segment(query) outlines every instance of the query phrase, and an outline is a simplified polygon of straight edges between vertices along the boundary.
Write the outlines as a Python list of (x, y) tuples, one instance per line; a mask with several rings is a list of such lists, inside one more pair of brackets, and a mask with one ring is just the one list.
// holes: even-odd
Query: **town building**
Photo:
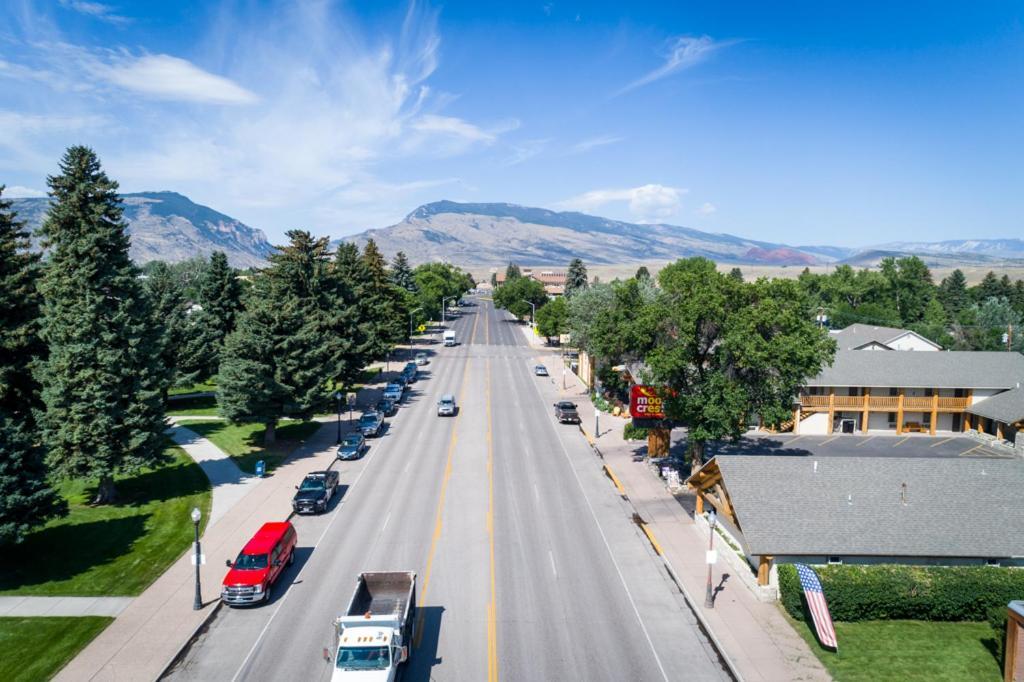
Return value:
[[(566, 275), (566, 271), (544, 270), (536, 270), (524, 267), (521, 271), (522, 276), (530, 278), (539, 282), (544, 286), (546, 293), (550, 296), (560, 296), (564, 294)], [(503, 268), (495, 272), (495, 281), (497, 286), (501, 286), (506, 281), (506, 272)]]
[(940, 351), (942, 347), (917, 333), (911, 330), (862, 324), (853, 324), (841, 330), (829, 330), (830, 337), (836, 340), (839, 350), (886, 350), (909, 351)]

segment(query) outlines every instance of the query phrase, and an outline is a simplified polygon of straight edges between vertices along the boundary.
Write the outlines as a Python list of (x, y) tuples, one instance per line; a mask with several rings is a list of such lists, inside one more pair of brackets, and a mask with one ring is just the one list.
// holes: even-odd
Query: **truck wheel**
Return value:
[(294, 549), (289, 553), (289, 558), (287, 564), (290, 566), (294, 564), (295, 558), (294, 553)]
[(266, 604), (270, 603), (271, 597), (272, 587), (272, 583), (268, 584), (264, 592), (264, 598), (263, 603)]

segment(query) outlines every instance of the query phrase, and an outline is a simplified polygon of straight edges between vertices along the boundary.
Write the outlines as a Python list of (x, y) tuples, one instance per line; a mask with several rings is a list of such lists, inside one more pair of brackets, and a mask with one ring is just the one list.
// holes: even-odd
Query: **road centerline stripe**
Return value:
[(494, 464), (491, 393), (491, 364), (489, 356), (486, 361), (485, 385), (486, 413), (487, 472), (488, 480), (488, 507), (486, 524), (487, 528), (489, 546), (490, 580), (490, 597), (488, 609), (488, 682), (497, 682), (498, 676), (496, 611), (497, 612), (494, 523), (494, 478), (493, 474)]

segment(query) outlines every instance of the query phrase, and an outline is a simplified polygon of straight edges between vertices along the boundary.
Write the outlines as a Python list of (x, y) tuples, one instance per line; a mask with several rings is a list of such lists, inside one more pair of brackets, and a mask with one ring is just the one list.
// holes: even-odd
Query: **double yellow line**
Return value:
[(489, 543), (490, 582), (490, 599), (488, 607), (488, 682), (498, 682), (497, 641), (495, 554), (494, 529), (493, 449), (491, 395), (491, 360), (487, 357), (485, 390), (487, 419), (486, 425), (488, 491), (488, 507), (486, 523)]

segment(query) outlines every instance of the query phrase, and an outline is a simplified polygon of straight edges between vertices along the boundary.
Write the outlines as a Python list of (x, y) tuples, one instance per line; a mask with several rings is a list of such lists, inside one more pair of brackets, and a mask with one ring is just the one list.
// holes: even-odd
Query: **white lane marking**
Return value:
[[(240, 666), (232, 678), (232, 682), (236, 682), (254, 654), (276, 616), (280, 611), (283, 605), (292, 592), (288, 590), (278, 602), (276, 607)], [(366, 464), (346, 492), (346, 497), (350, 497), (354, 489), (370, 466), (379, 448), (373, 448), (366, 460)], [(315, 552), (320, 543), (340, 514), (337, 510), (324, 529), (311, 550), (311, 554)], [(298, 581), (309, 562), (307, 561), (293, 580), (293, 584)]]
[[(572, 471), (580, 491), (586, 503), (591, 516), (600, 534), (611, 561), (615, 569), (646, 640), (653, 654), (654, 659), (665, 682), (670, 681), (648, 630), (644, 623), (637, 606), (605, 533), (598, 519), (590, 499), (587, 495), (578, 473), (573, 465), (567, 449), (557, 429), (555, 429), (553, 421), (547, 421), (549, 427), (554, 434), (560, 445), (567, 463)], [(537, 395), (544, 402), (536, 383), (532, 383)]]
[(553, 551), (549, 550), (549, 557), (551, 565), (552, 570), (555, 578), (558, 579), (558, 574), (555, 562), (553, 555)]
[(387, 526), (391, 517), (391, 512), (389, 512), (386, 517), (381, 528), (381, 533), (383, 533)]
[(403, 468), (403, 473), (407, 473), (410, 467), (412, 462), (411, 461), (408, 461), (404, 469)]
[(538, 485), (535, 483), (533, 487), (534, 488), (535, 498), (539, 503), (540, 501), (540, 495)]

